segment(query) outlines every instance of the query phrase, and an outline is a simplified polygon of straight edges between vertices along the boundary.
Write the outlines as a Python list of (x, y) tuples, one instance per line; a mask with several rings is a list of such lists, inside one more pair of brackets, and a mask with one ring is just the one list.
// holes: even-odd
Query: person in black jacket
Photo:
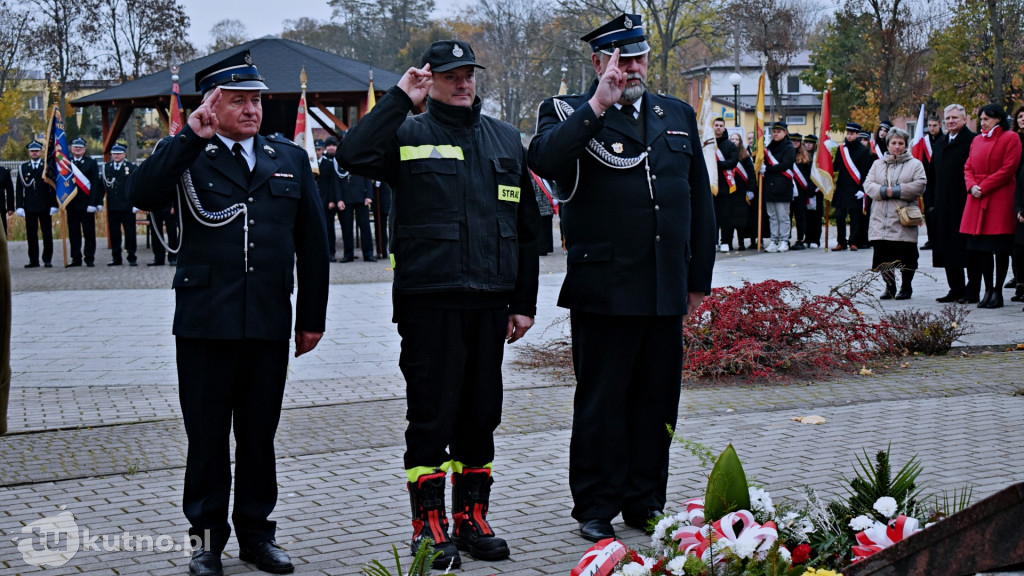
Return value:
[(114, 144), (111, 152), (112, 160), (104, 165), (102, 175), (105, 191), (108, 219), (108, 228), (112, 254), (112, 259), (106, 266), (121, 266), (123, 262), (122, 257), (122, 233), (129, 266), (137, 266), (137, 233), (136, 214), (138, 210), (133, 207), (128, 195), (127, 184), (129, 177), (136, 167), (134, 163), (126, 160), (126, 148), (120, 144)]
[(76, 138), (71, 143), (72, 160), (85, 179), (89, 189), (83, 189), (79, 186), (74, 197), (66, 206), (71, 260), (69, 267), (83, 266), (83, 255), (85, 266), (94, 267), (96, 244), (95, 213), (102, 209), (102, 195), (99, 191), (100, 185), (98, 164), (94, 159), (86, 155), (86, 141), (82, 138)]
[[(314, 349), (324, 333), (328, 292), (329, 267), (324, 216), (307, 152), (282, 137), (259, 135), (262, 118), (261, 90), (267, 89), (247, 50), (233, 55), (196, 74), (196, 90), (204, 99), (178, 134), (162, 140), (152, 155), (130, 175), (128, 186), (131, 201), (144, 210), (154, 210), (177, 198), (183, 214), (182, 245), (173, 281), (176, 303), (174, 321), (179, 392), (188, 445), (182, 509), (190, 523), (189, 536), (198, 542), (188, 566), (192, 576), (218, 576), (223, 573), (221, 554), (232, 530), (227, 518), (232, 484), (230, 443), (232, 430), (236, 444), (233, 512), (231, 519), (239, 544), (239, 558), (267, 572), (282, 574), (294, 571), (290, 557), (275, 543), (276, 523), (269, 519), (277, 500), (274, 438), (280, 415), (288, 365), (289, 339), (294, 332), (296, 358)], [(293, 325), (290, 296), (298, 285)]]
[[(806, 153), (806, 163), (798, 161), (796, 167), (800, 172), (807, 184), (806, 190), (800, 189), (801, 196), (799, 200), (806, 206), (806, 221), (805, 243), (808, 248), (818, 249), (820, 245), (823, 228), (824, 196), (811, 177), (814, 159), (819, 140), (815, 134), (804, 135), (802, 145)], [(821, 153), (829, 153), (827, 149)]]
[(9, 225), (8, 221), (10, 216), (14, 214), (15, 206), (15, 191), (11, 173), (7, 168), (0, 166), (0, 211), (4, 212), (3, 223), (3, 231), (6, 237)]
[[(856, 239), (861, 236), (862, 223), (866, 223), (865, 212), (866, 203), (863, 183), (875, 159), (873, 154), (860, 140), (862, 129), (859, 124), (850, 121), (846, 128), (846, 141), (839, 147), (833, 164), (836, 176), (836, 188), (833, 200), (837, 230), (837, 246), (833, 249), (857, 251)], [(846, 220), (848, 215), (850, 220), (850, 233), (848, 242)]]
[[(936, 181), (935, 194), (935, 209), (933, 216), (934, 233), (929, 228), (929, 235), (932, 242), (932, 266), (944, 269), (949, 290), (946, 295), (937, 298), (938, 302), (978, 303), (980, 299), (981, 271), (978, 261), (967, 258), (966, 235), (959, 233), (968, 192), (965, 180), (965, 166), (970, 154), (971, 143), (976, 135), (966, 125), (967, 117), (965, 108), (958, 104), (951, 104), (944, 109), (944, 117), (947, 133), (941, 137), (933, 151)], [(966, 268), (968, 281), (964, 281), (964, 268)]]
[(391, 211), (391, 189), (389, 185), (382, 181), (378, 180), (374, 182), (374, 200), (371, 205), (374, 217), (374, 236), (376, 240), (376, 256), (378, 259), (387, 258), (390, 253), (388, 237), (389, 219), (389, 215)]
[(577, 379), (570, 450), (569, 482), (574, 502), (572, 517), (578, 521), (582, 538), (595, 541), (616, 536), (610, 521), (621, 512), (626, 525), (645, 530), (666, 506), (670, 439), (665, 426), (676, 426), (683, 365), (682, 327), (685, 316), (699, 307), (709, 291), (718, 237), (708, 172), (694, 109), (683, 101), (646, 90), (649, 48), (639, 16), (623, 14), (582, 38), (593, 48), (592, 63), (598, 78), (585, 94), (550, 97), (539, 106), (537, 132), (529, 148), (530, 168), (540, 176), (557, 182), (568, 267), (557, 304), (569, 309), (574, 371)]
[(772, 139), (765, 151), (765, 160), (762, 169), (764, 199), (770, 220), (771, 240), (765, 249), (768, 252), (784, 252), (790, 249), (791, 218), (790, 213), (791, 202), (796, 195), (793, 171), (795, 158), (795, 150), (788, 134), (788, 124), (777, 120), (772, 126)]
[(343, 182), (341, 188), (341, 196), (338, 206), (343, 239), (344, 251), (342, 262), (354, 262), (355, 242), (353, 228), (353, 224), (359, 227), (360, 240), (364, 262), (375, 262), (373, 238), (371, 231), (369, 219), (369, 212), (375, 193), (374, 181), (358, 175), (349, 175)]
[(29, 261), (24, 268), (36, 268), (40, 266), (38, 236), (41, 232), (43, 241), (42, 262), (44, 267), (52, 267), (53, 241), (52, 233), (53, 225), (52, 216), (58, 212), (58, 204), (55, 189), (43, 179), (45, 168), (44, 162), (41, 157), (43, 148), (41, 143), (34, 141), (28, 145), (30, 159), (19, 167), (16, 191), (16, 213), (26, 220), (27, 242)]
[(337, 262), (336, 252), (337, 244), (335, 220), (339, 215), (340, 210), (338, 206), (341, 200), (341, 187), (349, 175), (347, 171), (339, 167), (335, 159), (339, 140), (331, 135), (324, 142), (324, 154), (318, 159), (319, 173), (316, 178), (321, 202), (326, 218), (327, 241), (329, 246), (330, 262)]
[[(734, 171), (739, 161), (738, 150), (731, 141), (725, 127), (725, 122), (723, 118), (715, 118), (712, 123), (715, 136), (718, 173), (717, 181), (718, 183), (717, 192), (714, 197), (715, 218), (720, 231), (721, 251), (728, 252), (732, 250), (732, 238), (737, 227), (734, 222), (735, 218), (733, 211), (738, 207), (745, 210), (745, 203), (738, 205), (732, 200), (737, 199), (736, 193), (738, 188), (736, 183)], [(744, 195), (742, 190), (740, 196)]]
[[(502, 393), (501, 366), (505, 342), (515, 343), (532, 327), (536, 311), (539, 265), (536, 243), (540, 218), (518, 129), (481, 113), (482, 103), (476, 96), (475, 69), (480, 67), (468, 42), (449, 40), (432, 43), (423, 57), (421, 68), (411, 68), (347, 134), (339, 153), (339, 162), (353, 173), (387, 182), (392, 187), (393, 317), (401, 337), (400, 367), (407, 382), (408, 422), (404, 460), (413, 514), (412, 553), (428, 537), (441, 554), (433, 563), (436, 568), (461, 566), (460, 549), (481, 560), (507, 559), (509, 544), (495, 535), (487, 520), (494, 448), (493, 434), (500, 421)], [(449, 535), (445, 499), (445, 480), (448, 469), (452, 470), (454, 534)], [(426, 113), (407, 116), (426, 100)]]

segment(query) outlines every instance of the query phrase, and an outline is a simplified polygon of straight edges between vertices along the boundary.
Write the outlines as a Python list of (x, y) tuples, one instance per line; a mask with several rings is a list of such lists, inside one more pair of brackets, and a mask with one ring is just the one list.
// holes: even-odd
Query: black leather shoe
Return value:
[(978, 294), (973, 294), (971, 295), (966, 295), (957, 300), (957, 303), (962, 304), (970, 304), (977, 303), (981, 300)]
[(1017, 284), (1017, 279), (1015, 278), (1011, 278), (1010, 280), (1005, 283), (1004, 288), (1016, 288)]
[(275, 541), (269, 540), (240, 548), (239, 558), (245, 562), (254, 563), (262, 571), (277, 574), (288, 574), (294, 572), (294, 567), (288, 554), (277, 545)]
[(902, 288), (894, 297), (895, 300), (906, 300), (911, 298), (912, 294), (912, 289)]
[(86, 262), (86, 266), (89, 267), (93, 267), (95, 266), (94, 262)]
[(138, 261), (129, 261), (129, 266), (134, 267), (138, 265), (137, 262)]
[(796, 251), (802, 250), (806, 249), (806, 247), (802, 242), (798, 242), (794, 244), (793, 244), (790, 249)]
[(82, 266), (82, 262), (78, 261), (73, 261), (66, 266), (68, 267), (80, 267)]
[(611, 538), (615, 538), (615, 533), (610, 521), (598, 519), (591, 519), (579, 523), (580, 531), (580, 535), (586, 540), (597, 543), (601, 540)]
[(654, 521), (663, 515), (662, 510), (651, 510), (637, 515), (623, 513), (623, 519), (625, 524), (630, 527), (638, 529), (649, 535), (653, 533)]
[(109, 262), (108, 261), (107, 266), (120, 266), (122, 265), (122, 261), (118, 260), (113, 260)]
[(368, 256), (364, 256), (363, 260), (366, 262), (376, 262), (377, 260), (374, 256), (370, 255)]
[(354, 258), (352, 257), (346, 257), (339, 260), (339, 262), (344, 263), (349, 263), (354, 261)]
[(37, 268), (41, 266), (37, 263), (30, 263), (23, 266), (27, 269), (30, 268)]
[(153, 261), (146, 264), (147, 267), (157, 266), (161, 266), (165, 265), (163, 261)]
[(994, 297), (995, 293), (994, 289), (986, 289), (985, 293), (978, 304), (977, 303), (977, 308), (989, 308), (990, 304)]
[(1004, 300), (1003, 296), (1001, 292), (997, 290), (993, 294), (992, 298), (989, 299), (986, 308), (993, 309), (998, 308), (1002, 308), (1004, 305)]
[(193, 576), (223, 576), (223, 571), (221, 557), (221, 553), (209, 551), (202, 548), (193, 550), (189, 564), (189, 573)]
[(52, 268), (52, 263), (48, 262), (47, 262), (43, 264), (43, 267), (48, 268)]
[(958, 296), (951, 292), (948, 292), (946, 295), (938, 298), (936, 298), (936, 302), (943, 303), (948, 303), (957, 302), (962, 296)]

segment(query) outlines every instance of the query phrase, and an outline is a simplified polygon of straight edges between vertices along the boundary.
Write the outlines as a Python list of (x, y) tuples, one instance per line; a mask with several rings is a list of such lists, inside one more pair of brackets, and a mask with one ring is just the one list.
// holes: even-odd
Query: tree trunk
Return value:
[(987, 0), (990, 24), (992, 31), (994, 58), (992, 74), (993, 74), (993, 88), (991, 96), (992, 101), (1005, 106), (1003, 84), (1005, 80), (1004, 44), (1005, 42), (1003, 25), (1000, 13), (998, 0)]

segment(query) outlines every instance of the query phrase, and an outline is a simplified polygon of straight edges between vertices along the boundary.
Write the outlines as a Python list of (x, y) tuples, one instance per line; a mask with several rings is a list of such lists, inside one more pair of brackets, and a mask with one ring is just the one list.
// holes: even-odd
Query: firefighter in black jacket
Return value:
[[(388, 182), (393, 189), (394, 319), (402, 336), (400, 366), (407, 381), (408, 399), (405, 464), (413, 511), (413, 552), (427, 536), (442, 554), (433, 565), (460, 567), (459, 548), (477, 559), (498, 560), (510, 555), (506, 541), (495, 536), (487, 521), (494, 445), (493, 433), (500, 421), (502, 392), (501, 369), (504, 342), (516, 342), (534, 323), (539, 263), (535, 242), (540, 218), (517, 128), (481, 114), (481, 101), (475, 96), (475, 55), (464, 41), (438, 41), (429, 46), (421, 68), (412, 68), (345, 137), (339, 153), (339, 162), (354, 173)], [(453, 471), (453, 536), (449, 537), (444, 494), (446, 470)], [(426, 99), (426, 112), (410, 118), (406, 115)]]
[(99, 191), (100, 186), (98, 164), (94, 159), (86, 155), (86, 140), (76, 137), (71, 144), (72, 160), (87, 181), (90, 188), (88, 192), (79, 187), (74, 197), (66, 207), (71, 260), (69, 268), (83, 265), (83, 254), (85, 266), (94, 267), (96, 247), (95, 213), (102, 208), (102, 195)]
[(41, 157), (43, 148), (41, 143), (34, 141), (28, 145), (30, 160), (19, 167), (16, 194), (16, 211), (19, 216), (25, 218), (29, 261), (24, 268), (36, 268), (40, 266), (38, 235), (41, 231), (43, 241), (42, 262), (45, 267), (50, 268), (53, 253), (52, 218), (58, 211), (58, 204), (55, 189), (43, 179), (45, 164)]
[[(239, 558), (269, 573), (290, 573), (294, 568), (289, 556), (275, 543), (276, 522), (269, 519), (277, 500), (274, 438), (280, 416), (288, 363), (289, 339), (294, 328), (295, 357), (314, 349), (324, 332), (328, 291), (329, 267), (324, 218), (308, 156), (305, 151), (283, 138), (258, 134), (263, 115), (260, 90), (267, 89), (247, 50), (233, 55), (196, 74), (196, 91), (204, 95), (203, 104), (194, 111), (182, 131), (161, 141), (154, 154), (132, 173), (129, 183), (130, 198), (140, 209), (158, 209), (177, 197), (183, 216), (182, 245), (173, 282), (176, 302), (174, 321), (180, 398), (188, 445), (182, 508), (190, 523), (189, 535), (203, 539), (188, 565), (193, 576), (219, 576), (222, 572), (221, 555), (231, 531), (228, 514), (232, 480), (230, 446), (232, 429), (236, 446), (232, 522), (239, 544)], [(293, 325), (290, 296), (298, 285)]]

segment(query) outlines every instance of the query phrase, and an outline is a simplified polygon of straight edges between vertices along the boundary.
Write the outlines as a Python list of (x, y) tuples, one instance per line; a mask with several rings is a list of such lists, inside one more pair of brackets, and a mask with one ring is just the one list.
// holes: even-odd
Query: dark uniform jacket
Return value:
[(85, 212), (89, 206), (99, 206), (102, 202), (102, 195), (98, 190), (103, 186), (100, 182), (98, 163), (92, 158), (88, 156), (83, 156), (82, 160), (75, 160), (72, 156), (72, 160), (90, 183), (90, 191), (88, 194), (83, 190), (79, 189), (76, 193), (74, 198), (69, 202), (66, 209), (70, 211), (81, 212)]
[[(866, 178), (876, 158), (872, 152), (857, 139), (853, 142), (844, 141), (838, 149), (833, 163), (836, 176), (836, 189), (833, 201), (833, 206), (851, 209), (857, 208), (863, 209), (864, 202), (856, 197), (856, 193), (863, 190), (863, 182)], [(859, 184), (845, 165), (843, 147), (849, 148), (849, 154), (854, 166), (860, 174), (860, 182)]]
[(934, 136), (929, 132), (925, 135), (931, 141), (932, 157), (930, 161), (925, 154), (920, 160), (924, 166), (926, 175), (928, 179), (926, 188), (922, 198), (924, 204), (927, 209), (932, 209), (934, 206), (934, 193), (936, 181), (934, 156), (939, 142), (943, 136), (942, 132), (938, 136)]
[(11, 172), (7, 168), (0, 166), (0, 210), (10, 212), (15, 210), (15, 196), (14, 185)]
[[(796, 152), (791, 140), (787, 137), (780, 141), (771, 140), (766, 149), (765, 170), (763, 177), (763, 186), (765, 202), (789, 202), (793, 200), (794, 181), (787, 172), (794, 169)], [(773, 166), (767, 159), (767, 152), (770, 152), (777, 161)]]
[[(218, 136), (208, 140), (198, 137), (188, 125), (177, 135), (163, 139), (153, 155), (130, 174), (128, 186), (131, 203), (143, 210), (155, 210), (175, 197), (177, 182), (187, 169), (199, 203), (209, 214), (244, 204), (248, 211), (222, 227), (209, 227), (196, 220), (192, 206), (183, 206), (182, 246), (173, 283), (176, 294), (174, 335), (190, 338), (284, 340), (290, 339), (292, 313), (290, 297), (296, 285), (295, 268), (299, 272), (294, 330), (323, 333), (328, 295), (329, 259), (324, 215), (306, 152), (281, 138), (255, 136), (254, 151), (257, 158), (250, 184), (227, 146)], [(248, 221), (248, 257), (243, 251), (243, 217)]]
[[(137, 168), (135, 164), (126, 160), (117, 168), (112, 160), (104, 165), (102, 172), (103, 185), (102, 189), (106, 198), (107, 210), (118, 212), (129, 211), (134, 207), (129, 197), (127, 186), (129, 177)], [(101, 204), (104, 199), (102, 195), (97, 198)], [(161, 206), (153, 206), (152, 210), (159, 210)]]
[(933, 149), (933, 159), (935, 174), (935, 208), (932, 223), (936, 230), (929, 230), (929, 238), (932, 243), (933, 267), (965, 267), (967, 254), (964, 239), (959, 232), (968, 193), (965, 178), (965, 166), (969, 156), (972, 142), (976, 134), (964, 126), (950, 144), (948, 134), (943, 135)]
[(341, 188), (341, 199), (345, 204), (347, 208), (364, 205), (367, 198), (373, 200), (375, 194), (374, 189), (373, 180), (365, 177), (350, 173), (348, 177)]
[(370, 113), (348, 132), (339, 151), (339, 162), (354, 173), (389, 183), (393, 191), (391, 248), (395, 261), (394, 292), (398, 295), (489, 293), (504, 293), (511, 314), (535, 315), (538, 284), (539, 260), (535, 241), (539, 227), (539, 213), (531, 185), (518, 129), (482, 114), (479, 98), (472, 107), (450, 106), (427, 97), (427, 113), (406, 117), (414, 105), (406, 93), (394, 86), (381, 99)]
[(44, 167), (44, 162), (41, 158), (37, 169), (32, 169), (31, 161), (23, 163), (19, 168), (17, 176), (16, 203), (16, 208), (22, 208), (27, 212), (48, 213), (51, 207), (58, 207), (55, 189), (43, 179)]
[(338, 175), (337, 167), (334, 161), (334, 157), (325, 154), (319, 160), (319, 173), (316, 177), (317, 186), (323, 208), (326, 210), (329, 203), (337, 203), (340, 199), (340, 180), (342, 177)]
[(613, 315), (681, 315), (686, 313), (688, 291), (710, 293), (717, 234), (710, 185), (693, 108), (676, 98), (645, 92), (642, 102), (642, 133), (613, 108), (598, 118), (588, 103), (596, 87), (596, 81), (587, 94), (549, 98), (540, 105), (537, 132), (529, 151), (529, 165), (539, 176), (555, 180), (561, 199), (561, 222), (567, 248), (568, 271), (557, 304), (574, 310)]

